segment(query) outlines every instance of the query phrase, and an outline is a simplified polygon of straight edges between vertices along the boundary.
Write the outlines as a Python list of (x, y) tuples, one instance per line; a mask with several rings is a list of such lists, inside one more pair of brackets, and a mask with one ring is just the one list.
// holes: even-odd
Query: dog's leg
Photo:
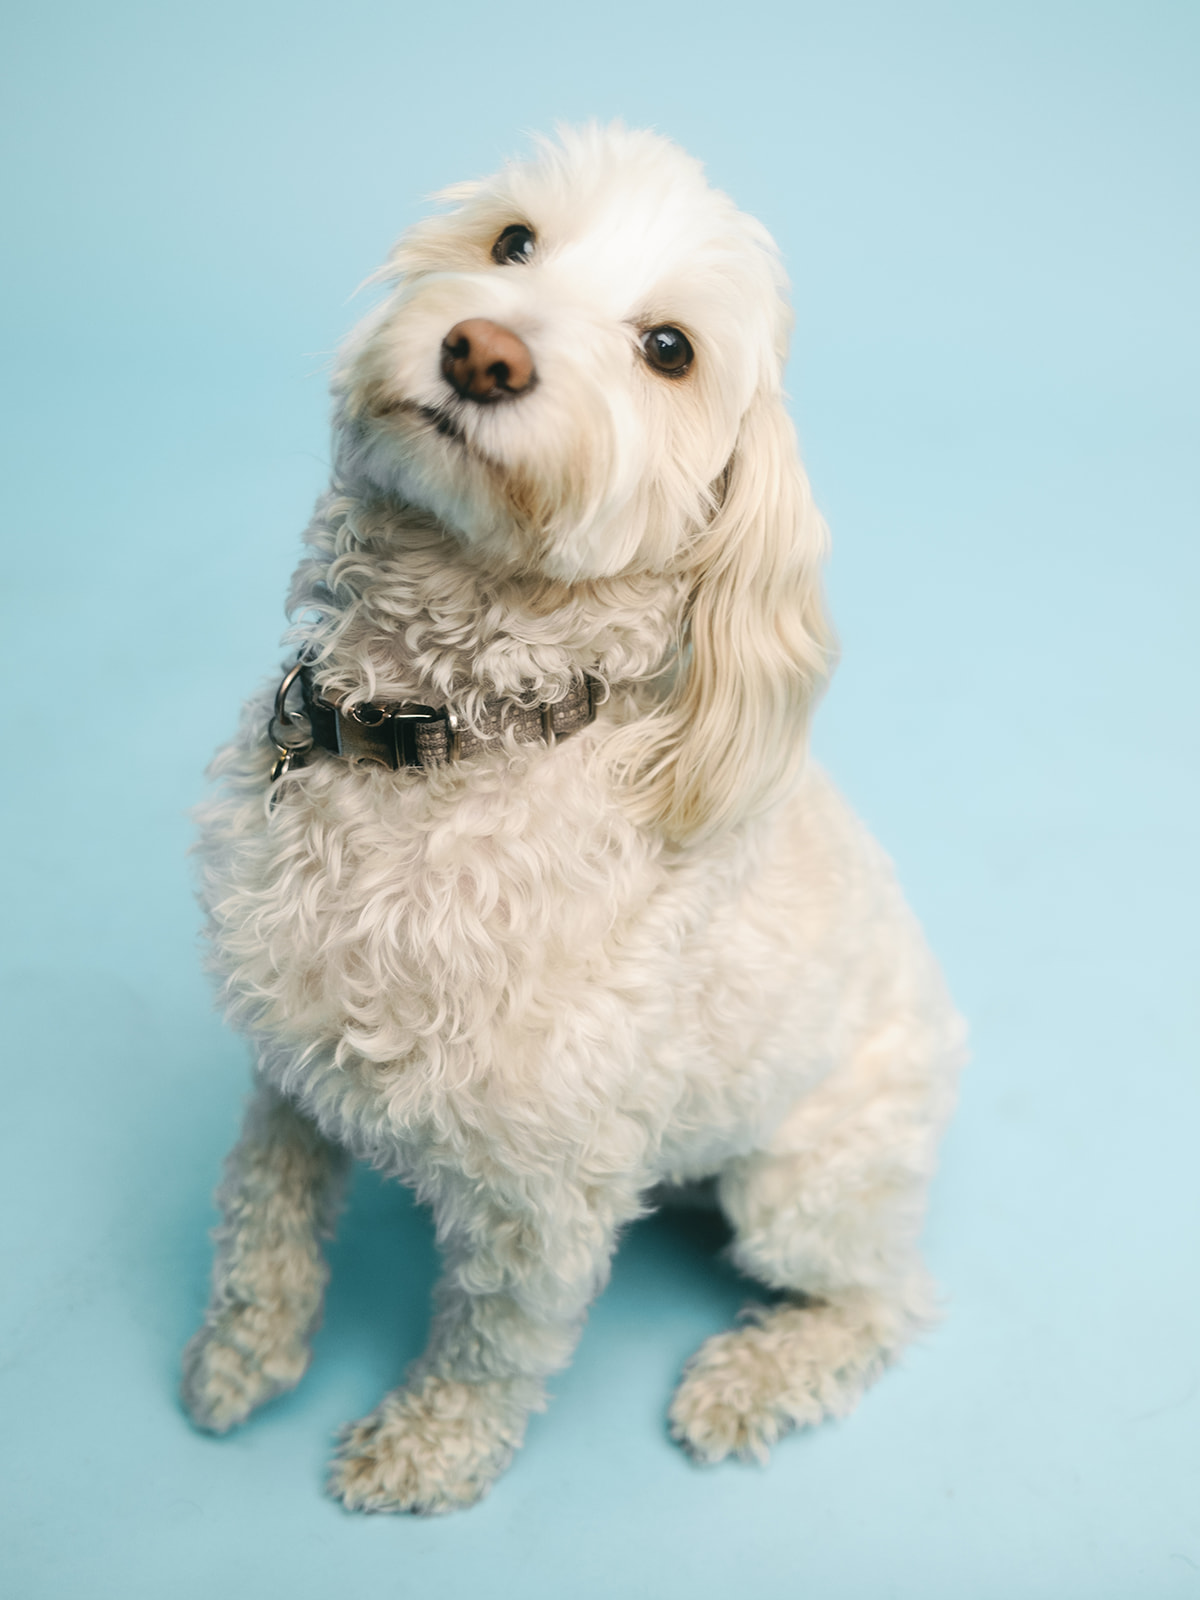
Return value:
[(671, 1433), (699, 1460), (711, 1463), (732, 1454), (761, 1459), (787, 1430), (849, 1413), (865, 1389), (937, 1313), (935, 1291), (916, 1249), (937, 1137), (948, 1111), (959, 1050), (955, 1024), (935, 1037), (906, 1023), (882, 1031), (858, 1057), (793, 1112), (768, 1149), (733, 1164), (721, 1177), (719, 1198), (735, 1232), (731, 1252), (739, 1267), (783, 1296), (776, 1304), (751, 1308), (737, 1328), (709, 1339), (689, 1362), (670, 1409)]
[(518, 1211), (472, 1205), (464, 1188), (453, 1200), (443, 1192), (437, 1208), (439, 1234), (448, 1238), (447, 1264), (436, 1293), (434, 1321), (427, 1350), (410, 1372), (405, 1386), (389, 1394), (371, 1415), (346, 1430), (331, 1472), (329, 1491), (351, 1509), (440, 1513), (473, 1504), (504, 1469), (523, 1438), (529, 1413), (543, 1407), (545, 1377), (567, 1363), (579, 1335), (588, 1305), (605, 1278), (618, 1223), (637, 1211), (636, 1199), (621, 1207), (604, 1198), (560, 1191)]
[(327, 1274), (319, 1242), (331, 1230), (349, 1161), (290, 1103), (263, 1084), (250, 1101), (241, 1138), (228, 1158), (217, 1200), (222, 1219), (214, 1235), (217, 1246), (211, 1295), (204, 1325), (184, 1351), (182, 1393), (185, 1406), (198, 1427), (221, 1433), (242, 1422), (255, 1407), (299, 1382), (309, 1361), (308, 1339), (319, 1317)]

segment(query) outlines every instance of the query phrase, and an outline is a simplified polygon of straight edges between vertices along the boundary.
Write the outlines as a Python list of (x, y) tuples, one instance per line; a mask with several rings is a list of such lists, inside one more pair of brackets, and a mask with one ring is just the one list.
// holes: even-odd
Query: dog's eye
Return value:
[(650, 329), (641, 336), (641, 347), (646, 361), (654, 370), (669, 376), (680, 376), (689, 368), (694, 358), (692, 346), (681, 330), (670, 326), (661, 326)]
[(498, 264), (527, 263), (532, 259), (535, 245), (535, 236), (532, 230), (523, 225), (510, 225), (503, 230), (492, 247), (492, 257)]

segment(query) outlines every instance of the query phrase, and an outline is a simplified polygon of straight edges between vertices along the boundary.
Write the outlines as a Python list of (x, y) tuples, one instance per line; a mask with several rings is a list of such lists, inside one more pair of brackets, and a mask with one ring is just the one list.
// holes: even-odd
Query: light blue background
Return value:
[[(1200, 12), (1196, 5), (816, 5), (267, 3), (25, 5), (4, 43), (4, 472), (6, 1001), (0, 1455), (5, 1593), (24, 1600), (377, 1595), (666, 1600), (748, 1593), (824, 1597), (1152, 1597), (1200, 1594), (1197, 1007), (1197, 96)], [(357, 311), (347, 298), (437, 186), (491, 169), (529, 130), (594, 115), (655, 124), (682, 142), (780, 239), (794, 278), (799, 319), (790, 381), (807, 462), (836, 539), (831, 586), (845, 660), (819, 721), (818, 750), (892, 852), (973, 1027), (974, 1057), (934, 1198), (928, 1249), (950, 1299), (949, 1319), (843, 1423), (784, 1444), (769, 1468), (693, 1469), (665, 1442), (663, 1410), (681, 1362), (744, 1298), (704, 1228), (654, 1219), (628, 1237), (576, 1360), (512, 1471), (478, 1510), (438, 1522), (348, 1517), (319, 1493), (333, 1428), (367, 1409), (420, 1348), (434, 1263), (427, 1226), (402, 1194), (363, 1176), (336, 1249), (329, 1315), (303, 1388), (224, 1442), (191, 1433), (174, 1404), (177, 1358), (205, 1296), (210, 1191), (238, 1118), (245, 1054), (215, 1019), (199, 969), (185, 849), (203, 766), (246, 692), (276, 660), (283, 588), (311, 501), (327, 474), (325, 365)]]

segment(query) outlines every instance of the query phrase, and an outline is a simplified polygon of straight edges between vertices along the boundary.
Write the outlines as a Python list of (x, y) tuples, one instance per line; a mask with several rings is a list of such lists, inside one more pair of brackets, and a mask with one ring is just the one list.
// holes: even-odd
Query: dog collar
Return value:
[[(320, 749), (360, 765), (375, 765), (390, 770), (438, 765), (480, 753), (510, 729), (520, 744), (552, 744), (592, 723), (595, 715), (597, 683), (585, 673), (576, 677), (561, 700), (532, 705), (499, 697), (485, 699), (480, 713), (468, 727), (453, 707), (394, 701), (336, 701), (323, 696), (315, 686), (311, 665), (302, 657), (283, 675), (276, 697), (267, 732), (279, 755), (271, 774), (271, 782), (302, 765), (312, 749)], [(297, 681), (302, 693), (303, 719), (287, 709), (288, 696)]]

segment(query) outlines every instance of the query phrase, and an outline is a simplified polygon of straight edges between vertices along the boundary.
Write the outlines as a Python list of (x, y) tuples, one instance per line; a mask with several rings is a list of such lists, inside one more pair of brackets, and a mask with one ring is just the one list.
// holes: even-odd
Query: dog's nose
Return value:
[(441, 368), (443, 376), (464, 399), (487, 403), (517, 396), (531, 388), (535, 378), (532, 355), (524, 342), (510, 330), (482, 317), (458, 322), (445, 337), (442, 347)]

